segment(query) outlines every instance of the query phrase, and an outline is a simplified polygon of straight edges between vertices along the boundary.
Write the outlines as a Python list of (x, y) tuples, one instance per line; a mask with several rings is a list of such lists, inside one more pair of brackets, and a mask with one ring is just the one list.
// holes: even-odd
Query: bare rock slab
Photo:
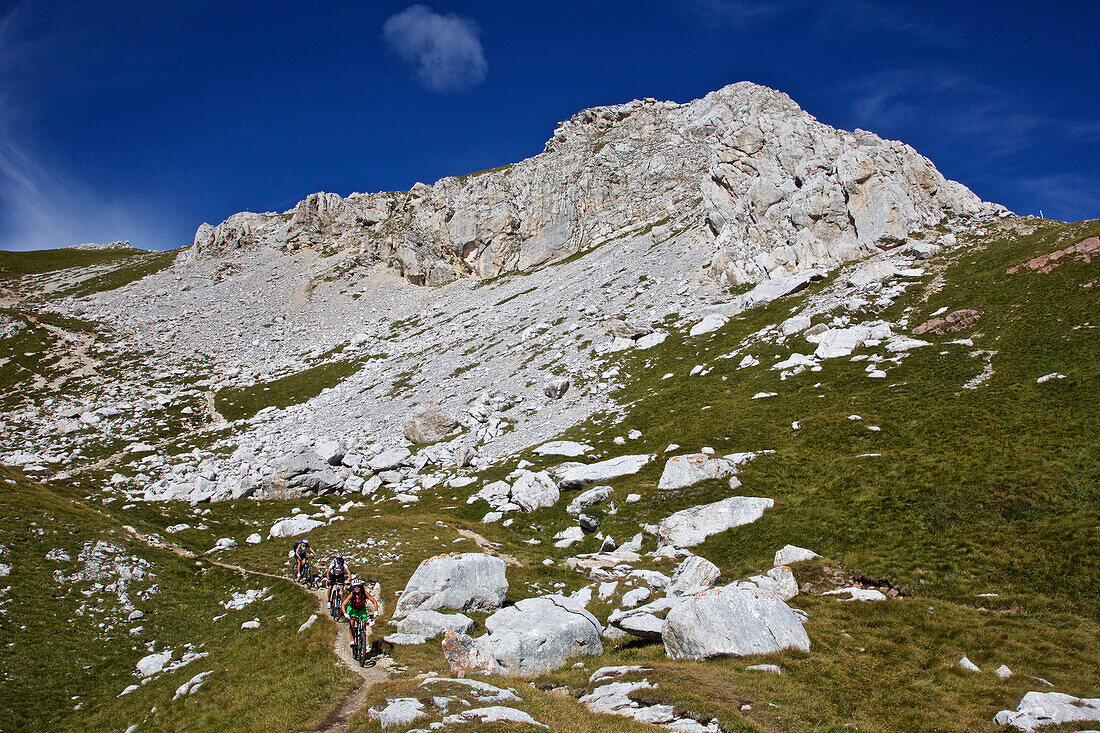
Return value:
[(771, 498), (737, 496), (680, 511), (661, 521), (657, 530), (658, 539), (662, 545), (680, 548), (698, 545), (714, 534), (755, 521), (761, 517), (765, 510), (775, 505)]
[(501, 606), (507, 593), (506, 564), (502, 559), (482, 553), (454, 553), (432, 557), (423, 561), (410, 578), (395, 608), (394, 618), (403, 618), (416, 611), (433, 611), (444, 608), (460, 611), (493, 611)]
[(651, 455), (626, 455), (591, 464), (568, 464), (564, 471), (558, 476), (558, 487), (562, 490), (571, 490), (582, 489), (592, 484), (606, 481), (623, 476), (637, 473), (650, 461)]
[(687, 598), (670, 610), (666, 618), (663, 636), (666, 653), (671, 659), (689, 659), (700, 660), (721, 656), (740, 656), (772, 653), (791, 648), (809, 652), (810, 641), (798, 616), (774, 593), (726, 586)]

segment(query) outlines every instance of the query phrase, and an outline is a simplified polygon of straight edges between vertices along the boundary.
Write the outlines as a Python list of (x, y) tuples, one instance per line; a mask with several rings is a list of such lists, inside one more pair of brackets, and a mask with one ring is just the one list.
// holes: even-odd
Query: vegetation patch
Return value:
[(358, 371), (362, 365), (360, 359), (332, 361), (314, 366), (272, 381), (257, 383), (248, 387), (230, 387), (218, 391), (215, 396), (215, 409), (230, 422), (251, 417), (261, 410), (268, 407), (283, 408), (305, 402), (319, 394), (325, 389), (335, 386)]

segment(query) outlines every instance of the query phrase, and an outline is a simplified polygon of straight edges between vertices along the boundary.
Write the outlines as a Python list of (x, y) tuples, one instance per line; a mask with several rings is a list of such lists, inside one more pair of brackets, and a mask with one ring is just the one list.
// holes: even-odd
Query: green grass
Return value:
[[(139, 543), (116, 521), (83, 503), (26, 480), (15, 471), (2, 469), (0, 476), (6, 483), (0, 498), (0, 512), (7, 520), (0, 528), (0, 544), (7, 549), (2, 561), (12, 565), (0, 626), (5, 643), (0, 648), (0, 727), (4, 730), (52, 730), (85, 731), (122, 730), (138, 722), (143, 730), (296, 731), (315, 725), (352, 681), (353, 673), (333, 665), (330, 651), (333, 627), (323, 621), (299, 636), (297, 629), (316, 608), (315, 599), (291, 584), (270, 579), (246, 578), (202, 560), (187, 559)], [(81, 570), (80, 551), (99, 541), (144, 560), (153, 576), (130, 582), (129, 595), (147, 615), (137, 622), (126, 622), (112, 593), (96, 592), (90, 579), (54, 580), (55, 570), (70, 576)], [(140, 680), (133, 674), (135, 662), (147, 653), (145, 642), (155, 642), (157, 651), (172, 648), (178, 660), (188, 643), (209, 656), (155, 678), (129, 695), (118, 697), (124, 688)], [(273, 598), (238, 611), (227, 611), (220, 605), (233, 591), (267, 586)], [(197, 673), (214, 670), (198, 693), (173, 701), (176, 688)], [(240, 630), (240, 622), (259, 617), (261, 630)], [(45, 559), (47, 552), (64, 549), (71, 561)], [(154, 586), (158, 591), (144, 599), (138, 596)], [(139, 626), (143, 630), (134, 636), (129, 629)]]
[(230, 422), (251, 417), (261, 410), (268, 407), (282, 408), (302, 403), (321, 393), (325, 389), (333, 387), (359, 370), (361, 364), (358, 359), (332, 361), (317, 365), (269, 382), (260, 382), (244, 388), (231, 387), (220, 390), (215, 394), (215, 409)]
[(528, 294), (537, 290), (537, 286), (533, 286), (529, 288), (506, 297), (495, 304), (494, 308), (502, 305), (523, 295)]
[(511, 171), (515, 164), (508, 164), (492, 168), (466, 174), (455, 177), (455, 180), (461, 183), (465, 183), (470, 180), (481, 176), (487, 174), (500, 172), (507, 173)]
[(86, 249), (60, 248), (54, 249), (12, 252), (0, 250), (0, 277), (18, 277), (31, 274), (40, 274), (75, 267), (87, 267), (148, 254), (145, 250), (123, 248), (103, 249)]
[[(617, 512), (598, 507), (602, 531), (622, 540), (677, 510), (731, 495), (726, 481), (708, 481), (676, 491), (657, 491), (664, 447), (675, 441), (685, 453), (709, 445), (719, 451), (774, 450), (742, 467), (739, 494), (772, 497), (776, 505), (756, 522), (712, 537), (692, 550), (716, 562), (728, 582), (768, 568), (775, 550), (787, 543), (810, 547), (825, 559), (794, 567), (797, 579), (815, 588), (790, 602), (808, 613), (812, 652), (694, 663), (670, 662), (659, 644), (630, 639), (608, 643), (604, 655), (532, 680), (490, 680), (518, 690), (525, 710), (555, 730), (643, 730), (627, 719), (592, 716), (574, 699), (590, 690), (588, 675), (602, 664), (642, 664), (656, 689), (637, 693), (639, 701), (668, 703), (702, 720), (717, 718), (724, 731), (997, 731), (991, 717), (1046, 679), (1073, 695), (1100, 697), (1100, 501), (1100, 448), (1096, 441), (1100, 345), (1098, 308), (1095, 264), (1068, 261), (1049, 274), (1003, 274), (1009, 266), (1100, 232), (1100, 222), (1049, 224), (1024, 237), (997, 228), (976, 247), (926, 262), (929, 273), (880, 316), (894, 321), (907, 312), (911, 328), (941, 307), (978, 309), (984, 316), (970, 332), (934, 337), (878, 381), (865, 377), (864, 362), (839, 359), (785, 380), (767, 367), (780, 357), (814, 348), (796, 335), (784, 346), (756, 343), (723, 360), (763, 326), (782, 321), (829, 282), (742, 315), (716, 333), (690, 339), (678, 328), (657, 348), (615, 355), (627, 386), (615, 393), (625, 417), (598, 416), (558, 437), (590, 442), (602, 457), (649, 452), (659, 457), (637, 475), (612, 481)], [(565, 514), (568, 494), (554, 507), (514, 516), (514, 526), (479, 523), (488, 506), (464, 502), (482, 484), (506, 476), (521, 457), (542, 468), (559, 461), (523, 452), (480, 473), (480, 483), (459, 491), (440, 486), (406, 508), (361, 497), (332, 496), (292, 501), (236, 501), (196, 508), (180, 504), (103, 508), (119, 519), (151, 533), (183, 520), (193, 526), (171, 539), (199, 553), (223, 536), (242, 539), (292, 512), (357, 500), (366, 503), (309, 536), (324, 558), (340, 547), (361, 573), (382, 582), (388, 611), (420, 561), (439, 552), (476, 549), (458, 530), (471, 528), (523, 563), (508, 569), (510, 602), (551, 589), (569, 592), (590, 582), (561, 563), (567, 556), (597, 549), (595, 537), (567, 551), (550, 547), (551, 535), (575, 522)], [(297, 692), (254, 671), (284, 651), (226, 629), (216, 640), (224, 682), (168, 707), (148, 727), (305, 729), (332, 706), (324, 697), (290, 709), (307, 708), (314, 718), (274, 724), (266, 716)], [(133, 651), (125, 661), (94, 669), (100, 711), (87, 729), (125, 728), (177, 685), (177, 680), (116, 700), (116, 676), (138, 657)], [(395, 649), (396, 677), (369, 692), (367, 708), (389, 697), (422, 694), (416, 674), (447, 671), (438, 643)], [(209, 567), (198, 585), (193, 566), (179, 565), (179, 576), (164, 575), (183, 600), (183, 616), (207, 619), (234, 580)], [(318, 393), (328, 377), (308, 371), (254, 389), (237, 403), (242, 416), (281, 399)], [(817, 590), (861, 577), (899, 588), (903, 597), (876, 604), (845, 603), (816, 595)], [(226, 559), (263, 572), (287, 572), (287, 541), (266, 541), (227, 552)], [(49, 729), (85, 725), (69, 708), (56, 668), (37, 672), (51, 683)], [(319, 637), (309, 649), (313, 684), (324, 689), (346, 685)], [(289, 587), (278, 595), (289, 636), (310, 609)], [(172, 616), (158, 632), (175, 643), (193, 639), (199, 624)], [(971, 351), (994, 350), (994, 376), (976, 391), (961, 388), (986, 364)], [(23, 563), (40, 562), (46, 547), (29, 536), (12, 544)], [(260, 685), (257, 710), (246, 710), (231, 694)], [(17, 532), (32, 510), (0, 505)], [(783, 676), (747, 672), (745, 665), (764, 662), (781, 664)], [(350, 721), (350, 730), (377, 731), (365, 708)], [(964, 653), (985, 671), (975, 676), (954, 666)], [(636, 427), (643, 437), (619, 447), (611, 439)], [(759, 357), (762, 365), (738, 371), (736, 366), (746, 352)], [(647, 560), (639, 565), (672, 573), (673, 561)], [(29, 661), (0, 656), (0, 669), (19, 669)], [(13, 606), (33, 617), (33, 597), (21, 596)], [(595, 600), (589, 607), (602, 620), (613, 605)], [(1036, 385), (1036, 377), (1058, 371), (1068, 378)], [(1007, 681), (990, 673), (1001, 663), (1015, 671)], [(697, 363), (713, 369), (705, 376), (687, 376)], [(393, 375), (395, 387), (407, 387), (411, 375)], [(200, 594), (209, 581), (220, 591), (208, 599)], [(516, 730), (507, 726), (477, 726), (459, 730)], [(630, 491), (644, 496), (637, 504), (622, 503)], [(776, 398), (752, 400), (761, 391), (779, 392)], [(367, 547), (367, 539), (387, 539), (385, 547)], [(947, 342), (972, 336), (974, 347)], [(263, 629), (285, 629), (265, 616)], [(322, 667), (337, 680), (325, 688)], [(377, 634), (394, 629), (387, 616)], [(414, 723), (424, 728), (441, 714)]]
[(145, 253), (129, 258), (117, 268), (103, 274), (84, 280), (70, 288), (58, 292), (57, 297), (71, 296), (80, 297), (116, 289), (173, 265), (180, 250), (172, 250), (163, 252)]

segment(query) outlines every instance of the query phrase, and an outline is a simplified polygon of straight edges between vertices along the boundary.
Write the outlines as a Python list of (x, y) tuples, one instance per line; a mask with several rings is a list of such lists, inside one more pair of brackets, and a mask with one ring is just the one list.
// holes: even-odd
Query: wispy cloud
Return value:
[(853, 123), (887, 137), (898, 138), (917, 146), (933, 159), (953, 160), (956, 175), (966, 183), (988, 187), (1014, 199), (1021, 213), (1043, 214), (1065, 219), (1080, 219), (1100, 216), (1100, 182), (1092, 171), (1061, 169), (1055, 172), (1035, 172), (1045, 158), (1044, 151), (1051, 147), (1071, 149), (1100, 140), (1100, 125), (1093, 120), (1075, 119), (1071, 112), (1061, 116), (1056, 110), (1037, 111), (1008, 91), (968, 76), (933, 67), (875, 72), (856, 78), (845, 87)]
[(1055, 217), (1071, 221), (1100, 217), (1100, 193), (1098, 193), (1097, 181), (1076, 173), (1053, 173), (1029, 177), (1022, 177), (1015, 184), (1019, 191), (1036, 202), (1038, 208), (1030, 213), (1036, 214), (1041, 213), (1049, 217)]
[(795, 7), (800, 4), (800, 0), (687, 0), (688, 6), (705, 24), (716, 27), (728, 26), (737, 27), (744, 27), (774, 18)]
[(407, 64), (414, 67), (417, 77), (428, 89), (438, 92), (453, 92), (466, 90), (482, 82), (487, 74), (488, 66), (480, 39), (480, 28), (474, 20), (454, 14), (441, 14), (424, 5), (418, 4), (390, 17), (383, 26), (383, 38), (388, 47)]
[(75, 172), (66, 162), (48, 153), (48, 148), (35, 134), (35, 117), (51, 100), (35, 91), (35, 78), (55, 72), (49, 65), (60, 43), (52, 30), (65, 7), (27, 0), (16, 5), (0, 18), (0, 249), (21, 250), (59, 247), (86, 242), (129, 240), (141, 247), (166, 247), (171, 245), (150, 206), (105, 193)]
[(889, 0), (833, 0), (823, 3), (818, 0), (681, 0), (707, 25), (717, 27), (747, 28), (783, 17), (796, 16), (813, 21), (817, 32), (828, 35), (877, 34), (923, 45), (944, 46), (957, 45), (961, 39), (961, 30), (947, 22), (933, 22), (920, 7), (912, 4), (898, 4)]
[(877, 71), (854, 79), (848, 86), (851, 108), (857, 124), (887, 135), (903, 136), (920, 131), (935, 131), (947, 145), (956, 145), (971, 151), (969, 158), (983, 166), (1001, 162), (1035, 145), (1041, 133), (1058, 124), (1050, 117), (1030, 111), (1002, 90), (969, 77), (935, 68)]

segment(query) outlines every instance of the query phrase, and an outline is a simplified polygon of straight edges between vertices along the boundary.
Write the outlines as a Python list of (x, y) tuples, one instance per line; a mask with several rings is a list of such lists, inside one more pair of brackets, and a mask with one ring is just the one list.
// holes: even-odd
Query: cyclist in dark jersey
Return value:
[(350, 569), (343, 557), (342, 552), (338, 551), (329, 566), (327, 571), (328, 593), (328, 599), (330, 603), (337, 588), (345, 584), (347, 577), (350, 573)]
[(295, 543), (294, 548), (294, 555), (296, 563), (296, 576), (301, 576), (305, 561), (310, 557), (315, 557), (316, 554), (309, 545), (308, 537)]
[(357, 623), (369, 623), (372, 612), (367, 610), (367, 601), (373, 605), (373, 612), (379, 611), (379, 605), (377, 600), (367, 592), (363, 580), (356, 579), (351, 582), (351, 590), (342, 604), (342, 609), (348, 619), (352, 647), (355, 648), (355, 632)]

